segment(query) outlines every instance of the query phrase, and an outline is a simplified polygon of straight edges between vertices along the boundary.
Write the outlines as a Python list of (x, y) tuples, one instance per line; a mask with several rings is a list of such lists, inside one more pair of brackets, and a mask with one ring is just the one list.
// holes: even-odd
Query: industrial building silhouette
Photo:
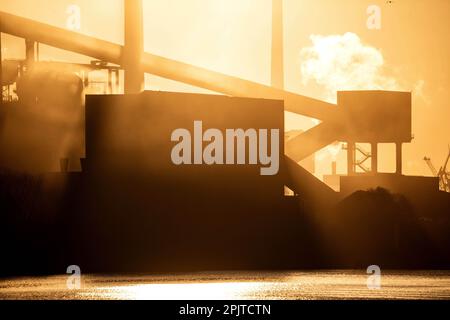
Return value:
[[(171, 271), (196, 270), (364, 267), (374, 263), (393, 268), (449, 268), (450, 194), (439, 190), (439, 177), (411, 177), (402, 175), (402, 144), (411, 142), (411, 94), (407, 92), (363, 91), (338, 92), (337, 106), (283, 90), (282, 32), (281, 1), (274, 0), (273, 74), (271, 87), (236, 78), (143, 52), (142, 13), (141, 1), (125, 1), (125, 45), (121, 46), (5, 13), (0, 12), (0, 31), (27, 39), (27, 60), (10, 64), (2, 63), (2, 88), (17, 82), (18, 102), (3, 98), (0, 110), (0, 207), (5, 229), (0, 239), (8, 262), (2, 265), (2, 274), (47, 273), (61, 272), (67, 265), (75, 263), (92, 272)], [(201, 120), (210, 128), (277, 129), (284, 133), (284, 110), (321, 120), (320, 124), (286, 141), (280, 136), (280, 172), (273, 176), (260, 176), (258, 167), (251, 165), (207, 165), (175, 166), (170, 160), (170, 134), (174, 129), (190, 127), (195, 120)], [(83, 104), (83, 81), (70, 73), (48, 72), (51, 66), (34, 60), (36, 42), (91, 56), (102, 61), (82, 68), (109, 69), (109, 75), (125, 69), (124, 94), (88, 95)], [(340, 178), (340, 192), (336, 192), (298, 163), (334, 141), (346, 142), (348, 175)], [(221, 93), (226, 96), (146, 91), (142, 92), (144, 71)], [(378, 143), (396, 143), (396, 172), (391, 174), (377, 173)], [(51, 110), (62, 105), (52, 116), (78, 120), (59, 128), (37, 121), (36, 110)], [(370, 167), (362, 173), (357, 172), (357, 143), (370, 143)], [(60, 89), (52, 95), (43, 94), (48, 87)], [(77, 118), (83, 105), (85, 109), (85, 121)], [(75, 171), (72, 163), (79, 161), (81, 166)], [(288, 197), (284, 193), (285, 186), (293, 192)], [(68, 131), (75, 133), (68, 136), (59, 133)], [(110, 75), (108, 88), (114, 86)]]

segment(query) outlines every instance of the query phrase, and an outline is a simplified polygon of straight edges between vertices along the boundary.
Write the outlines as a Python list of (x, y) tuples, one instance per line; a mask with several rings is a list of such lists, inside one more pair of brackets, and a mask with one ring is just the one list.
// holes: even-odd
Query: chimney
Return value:
[(143, 13), (142, 0), (125, 0), (124, 2), (125, 16), (124, 14), (125, 22), (125, 41), (122, 56), (122, 66), (125, 71), (125, 80), (124, 87), (125, 94), (139, 93), (143, 90), (144, 84), (144, 73), (142, 69), (142, 57), (144, 50), (143, 43), (144, 39), (143, 34)]
[(283, 0), (272, 0), (272, 41), (271, 74), (271, 83), (272, 87), (279, 89), (284, 89), (284, 61), (283, 53), (284, 55), (283, 44)]

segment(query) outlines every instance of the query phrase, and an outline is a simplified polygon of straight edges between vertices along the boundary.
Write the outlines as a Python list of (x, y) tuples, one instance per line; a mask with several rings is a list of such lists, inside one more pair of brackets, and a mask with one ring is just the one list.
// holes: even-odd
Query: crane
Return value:
[(447, 156), (443, 166), (440, 167), (439, 171), (437, 171), (430, 159), (429, 157), (424, 157), (425, 162), (427, 163), (431, 171), (434, 176), (439, 177), (439, 189), (442, 191), (449, 192), (450, 194), (450, 171), (446, 170), (449, 162), (450, 156), (450, 144)]
[(430, 169), (433, 175), (437, 177), (438, 176), (438, 172), (435, 167), (431, 161), (431, 159), (430, 158), (425, 156), (424, 159), (425, 163), (426, 162)]

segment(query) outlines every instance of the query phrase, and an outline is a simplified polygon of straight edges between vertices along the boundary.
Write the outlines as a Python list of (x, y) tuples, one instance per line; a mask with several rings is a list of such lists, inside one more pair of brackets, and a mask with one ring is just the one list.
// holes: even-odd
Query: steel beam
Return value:
[(329, 145), (338, 140), (339, 134), (341, 127), (332, 122), (326, 122), (318, 125), (292, 139), (286, 142), (285, 150), (285, 154), (289, 157), (296, 162), (298, 162), (306, 158), (315, 152)]

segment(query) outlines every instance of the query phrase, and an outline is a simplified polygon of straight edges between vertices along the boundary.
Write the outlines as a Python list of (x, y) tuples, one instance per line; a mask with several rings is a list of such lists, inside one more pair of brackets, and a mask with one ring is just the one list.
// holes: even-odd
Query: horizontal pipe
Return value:
[(143, 60), (143, 67), (144, 71), (164, 78), (167, 78), (202, 88), (232, 96), (247, 97), (270, 99), (284, 100), (285, 110), (306, 116), (322, 120), (332, 120), (336, 119), (337, 107), (335, 105), (318, 100), (275, 88), (239, 78), (226, 75), (205, 69), (151, 54), (144, 53)]
[(3, 12), (0, 12), (0, 32), (9, 34), (26, 39), (31, 39), (38, 42), (69, 51), (78, 53), (101, 60), (110, 62), (116, 64), (121, 64), (121, 59), (122, 49), (119, 45), (106, 41), (93, 38), (79, 33), (38, 22), (28, 19)]
[[(322, 120), (335, 120), (337, 111), (336, 105), (257, 83), (226, 75), (184, 63), (147, 53), (144, 53), (142, 60), (143, 70), (148, 73), (231, 96), (249, 97), (284, 100), (285, 110), (306, 116)], [(123, 46), (64, 29), (52, 26), (3, 12), (0, 12), (0, 31), (6, 33), (26, 39), (30, 39), (58, 48), (74, 52), (115, 64), (123, 65)]]

